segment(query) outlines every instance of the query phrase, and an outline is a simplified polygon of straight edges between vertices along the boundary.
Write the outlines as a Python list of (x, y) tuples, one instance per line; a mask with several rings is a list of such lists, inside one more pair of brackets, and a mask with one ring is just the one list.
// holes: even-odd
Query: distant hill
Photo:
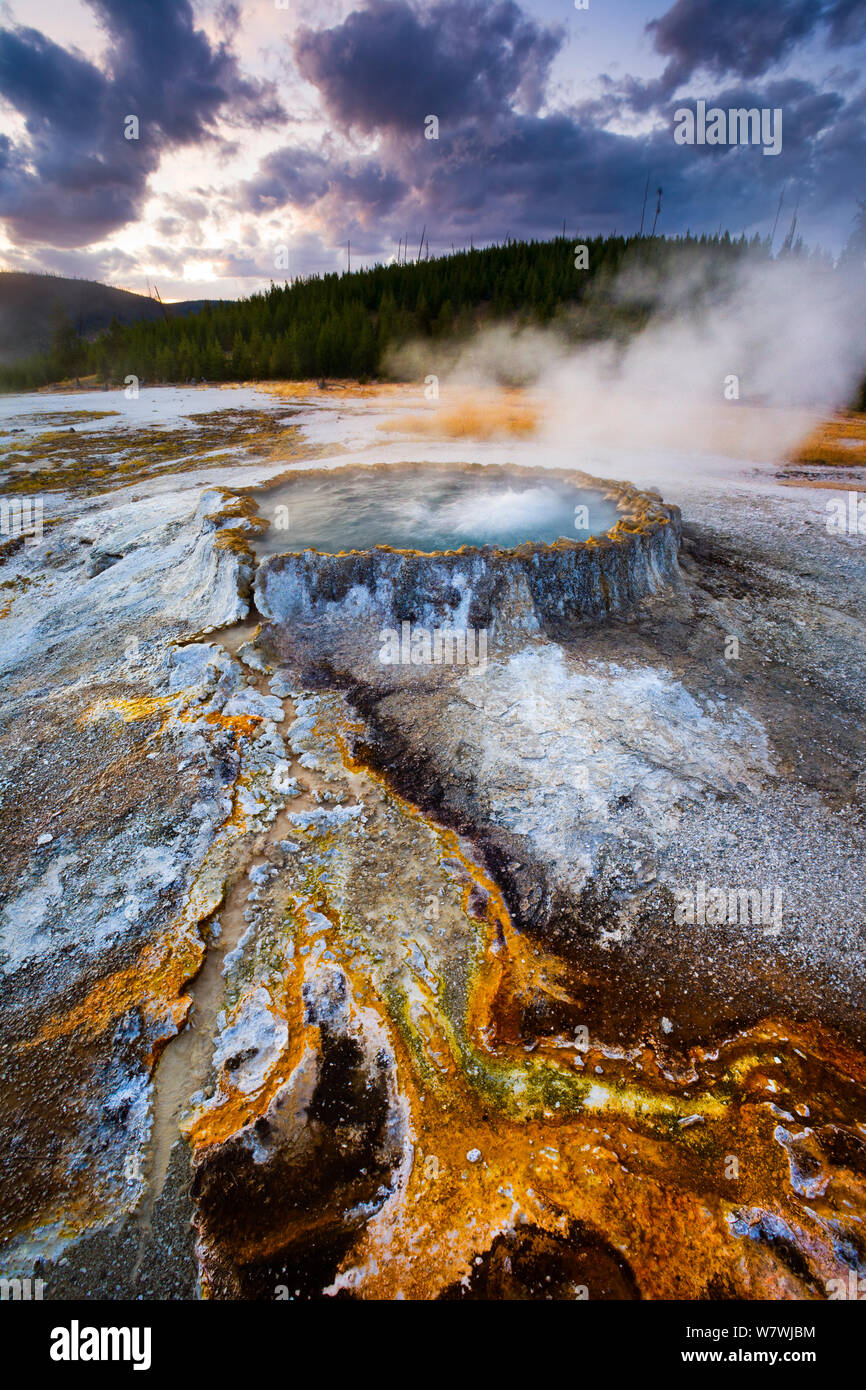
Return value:
[(146, 296), (87, 280), (20, 272), (0, 272), (0, 364), (8, 365), (45, 352), (50, 348), (52, 329), (60, 314), (65, 315), (78, 338), (90, 341), (108, 328), (113, 317), (123, 324), (185, 315), (201, 308), (207, 300), (187, 301), (161, 306), (157, 301)]

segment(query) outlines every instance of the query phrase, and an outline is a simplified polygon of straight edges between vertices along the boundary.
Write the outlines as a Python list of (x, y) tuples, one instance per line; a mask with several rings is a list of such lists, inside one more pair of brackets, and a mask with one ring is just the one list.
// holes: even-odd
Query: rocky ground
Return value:
[[(142, 423), (75, 419), (42, 441), (27, 417), (5, 439), (5, 495), (45, 497), (43, 539), (9, 538), (3, 548), (0, 644), (3, 863), (0, 1214), (3, 1273), (42, 1275), (46, 1297), (825, 1298), (852, 1268), (866, 1275), (862, 888), (866, 693), (863, 538), (827, 533), (823, 493), (731, 465), (728, 478), (677, 475), (663, 493), (684, 515), (679, 562), (640, 600), (566, 624), (510, 611), (492, 636), (486, 668), (382, 667), (360, 628), (315, 623), (305, 644), (281, 614), (272, 561), (257, 565), (253, 546), (268, 504), (257, 486), (288, 469), (406, 454), (363, 433), (376, 402), (213, 394), (206, 416), (179, 417), (158, 440)], [(767, 921), (678, 921), (677, 904), (699, 886), (769, 893)], [(537, 462), (509, 442), (489, 461)], [(452, 457), (486, 456), (463, 439)]]

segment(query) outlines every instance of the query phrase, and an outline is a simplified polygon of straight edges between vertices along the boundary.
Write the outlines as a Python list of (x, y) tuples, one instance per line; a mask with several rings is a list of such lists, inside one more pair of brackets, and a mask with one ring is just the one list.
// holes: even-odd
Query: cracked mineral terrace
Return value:
[[(1, 401), (4, 490), (43, 498), (43, 537), (9, 537), (2, 549), (2, 1041), (1, 1270), (45, 1279), (44, 1298), (826, 1298), (829, 1280), (866, 1273), (863, 995), (864, 593), (861, 540), (827, 533), (820, 483), (791, 490), (767, 468), (723, 459), (679, 469), (652, 453), (621, 454), (612, 465), (561, 457), (532, 436), (440, 439), (421, 427), (411, 391), (302, 393), (279, 389), (24, 397)], [(486, 630), (487, 667), (379, 663), (380, 631), (402, 624)], [(424, 498), (438, 496), (458, 545), (425, 548), (350, 509), (373, 479), (398, 519), (434, 529)], [(783, 907), (777, 935), (747, 914), (676, 910), (717, 885), (726, 895), (771, 890)], [(612, 509), (600, 527), (556, 536), (574, 500)], [(467, 505), (506, 492), (513, 504), (488, 520)], [(292, 525), (314, 502), (320, 548)], [(404, 408), (404, 431), (380, 428)]]

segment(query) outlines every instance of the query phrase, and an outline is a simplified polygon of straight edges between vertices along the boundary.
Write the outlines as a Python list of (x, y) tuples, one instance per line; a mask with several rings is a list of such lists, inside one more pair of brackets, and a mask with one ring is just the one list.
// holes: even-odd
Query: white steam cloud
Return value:
[(623, 342), (610, 340), (570, 346), (562, 329), (516, 331), (503, 325), (484, 330), (459, 347), (414, 344), (401, 352), (393, 365), (418, 376), (434, 371), (449, 388), (474, 389), (519, 382), (526, 384), (541, 407), (540, 439), (552, 455), (562, 450), (574, 465), (589, 467), (609, 450), (649, 450), (682, 455), (719, 455), (770, 463), (782, 459), (822, 415), (848, 405), (866, 371), (866, 275), (860, 265), (834, 269), (822, 262), (798, 257), (768, 263), (747, 258), (726, 269), (719, 284), (719, 264), (696, 260), (693, 270), (670, 275), (639, 268), (624, 271), (607, 291), (616, 306), (652, 306), (649, 325)]

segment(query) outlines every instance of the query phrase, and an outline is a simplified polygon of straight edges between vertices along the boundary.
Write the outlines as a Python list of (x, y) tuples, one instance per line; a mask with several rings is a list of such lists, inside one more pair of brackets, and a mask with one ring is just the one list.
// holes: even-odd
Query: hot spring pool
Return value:
[(253, 542), (257, 557), (314, 549), (321, 552), (368, 551), (379, 545), (428, 553), (489, 544), (509, 550), (525, 542), (551, 543), (561, 538), (579, 541), (607, 532), (621, 516), (615, 502), (598, 489), (580, 488), (564, 476), (561, 483), (547, 470), (535, 480), (531, 471), (474, 465), (470, 468), (397, 465), (377, 468), (359, 467), (296, 474), (271, 488), (253, 493), (261, 517), (269, 523), (267, 531)]

